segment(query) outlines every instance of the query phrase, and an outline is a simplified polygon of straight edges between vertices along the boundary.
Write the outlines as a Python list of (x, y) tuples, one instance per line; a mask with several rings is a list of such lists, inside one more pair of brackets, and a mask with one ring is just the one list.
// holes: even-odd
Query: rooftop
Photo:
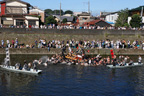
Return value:
[(2, 0), (4, 1), (0, 1), (0, 5), (2, 3), (7, 3), (15, 1), (25, 4), (30, 5), (29, 3), (19, 0)]
[(131, 9), (132, 10), (128, 10), (131, 12), (132, 11), (141, 11), (142, 9), (142, 7), (144, 8), (144, 6), (141, 6), (139, 6), (139, 7)]

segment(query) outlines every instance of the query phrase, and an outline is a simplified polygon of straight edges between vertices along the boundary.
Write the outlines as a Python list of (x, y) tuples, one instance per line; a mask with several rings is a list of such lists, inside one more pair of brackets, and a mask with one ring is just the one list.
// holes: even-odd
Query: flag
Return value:
[(114, 54), (113, 50), (110, 50), (111, 54), (111, 57), (114, 58)]

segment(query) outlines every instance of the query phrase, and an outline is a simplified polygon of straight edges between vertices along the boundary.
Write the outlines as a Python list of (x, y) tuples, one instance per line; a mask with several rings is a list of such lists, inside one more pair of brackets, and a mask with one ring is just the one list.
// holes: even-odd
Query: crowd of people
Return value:
[[(37, 64), (42, 64), (44, 63), (45, 67), (46, 66), (50, 64), (54, 64), (55, 65), (59, 64), (74, 65), (90, 66), (94, 66), (105, 65), (109, 65), (113, 64), (113, 66), (117, 66), (115, 65), (121, 66), (125, 66), (127, 63), (129, 66), (134, 64), (134, 62), (129, 56), (125, 56), (121, 55), (118, 57), (117, 58), (115, 54), (113, 58), (109, 57), (111, 56), (104, 57), (100, 56), (100, 54), (96, 56), (93, 57), (89, 56), (90, 57), (83, 56), (78, 58), (77, 55), (74, 55), (70, 57), (67, 57), (67, 54), (66, 56), (57, 54), (49, 58), (47, 58), (45, 64), (44, 62), (42, 63), (42, 61), (41, 60), (37, 61), (39, 63)], [(137, 61), (139, 65), (140, 64), (142, 63), (142, 58), (143, 57), (139, 56)]]
[(82, 47), (84, 49), (91, 49), (95, 48), (99, 49), (106, 48), (118, 49), (123, 48), (121, 49), (127, 48), (140, 49), (144, 49), (144, 41), (132, 40), (134, 41), (127, 40), (127, 41), (123, 39), (124, 40), (116, 40), (116, 41), (108, 39), (104, 40), (96, 40), (98, 41), (94, 40), (91, 41), (87, 40), (88, 41), (84, 40), (85, 41), (79, 40), (80, 41), (76, 40), (68, 40), (66, 41), (62, 40), (64, 41), (56, 40), (47, 40), (49, 41), (42, 39), (36, 40), (31, 44), (19, 43), (19, 41), (17, 37), (16, 39), (11, 41), (11, 43), (9, 40), (3, 41), (5, 40), (1, 40), (0, 48), (7, 48), (5, 47), (12, 48), (48, 48), (49, 52), (51, 48), (64, 48), (62, 47), (71, 48), (75, 48)]
[[(42, 25), (38, 26), (36, 25), (32, 25), (26, 26), (26, 24), (18, 26), (12, 25), (10, 25), (9, 28), (25, 28), (40, 29), (97, 29), (106, 30), (104, 29), (113, 30), (143, 30), (144, 28), (134, 28), (120, 27), (116, 27), (112, 26), (108, 27), (107, 26), (103, 27), (98, 26), (94, 25), (96, 26), (91, 26), (83, 25), (83, 26), (71, 24), (70, 26), (70, 24), (60, 25), (51, 24), (47, 25)], [(7, 26), (3, 26), (5, 25), (0, 24), (0, 28), (7, 28)]]

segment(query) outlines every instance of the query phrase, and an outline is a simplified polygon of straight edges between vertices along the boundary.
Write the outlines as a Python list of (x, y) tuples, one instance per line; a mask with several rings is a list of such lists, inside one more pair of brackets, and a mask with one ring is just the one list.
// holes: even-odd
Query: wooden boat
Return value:
[(111, 65), (107, 65), (107, 67), (112, 68), (124, 68), (131, 67), (142, 66), (143, 64), (144, 63), (138, 64), (140, 63), (134, 63), (131, 65), (130, 66), (127, 62), (127, 64), (123, 66), (117, 65), (115, 66)]
[(65, 56), (67, 59), (74, 60), (80, 60), (81, 61), (82, 60), (82, 56), (81, 55), (69, 54)]
[(36, 70), (32, 69), (28, 70), (20, 70), (15, 68), (15, 66), (7, 66), (9, 67), (2, 65), (0, 65), (0, 69), (1, 68), (8, 71), (20, 73), (33, 74), (37, 75), (38, 74), (42, 72), (42, 70)]

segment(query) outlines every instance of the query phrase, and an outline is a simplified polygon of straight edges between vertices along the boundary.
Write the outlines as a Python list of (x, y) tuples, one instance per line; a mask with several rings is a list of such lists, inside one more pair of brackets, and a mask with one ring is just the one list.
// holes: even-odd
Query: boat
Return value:
[(70, 54), (68, 54), (64, 57), (71, 60), (75, 60), (73, 61), (77, 60), (81, 60), (80, 61), (82, 60), (82, 56), (80, 55)]
[(28, 70), (24, 70), (16, 69), (15, 66), (10, 66), (0, 65), (0, 69), (1, 68), (5, 70), (13, 72), (20, 73), (33, 74), (38, 74), (42, 72), (42, 70), (36, 70), (32, 69)]
[(136, 63), (131, 64), (133, 65), (129, 65), (127, 62), (126, 65), (122, 66), (118, 65), (115, 66), (111, 65), (107, 65), (107, 67), (112, 68), (126, 68), (131, 67), (142, 66), (144, 64), (142, 63), (140, 64), (136, 62)]
[(28, 69), (30, 70), (21, 69), (23, 70), (18, 69), (14, 66), (11, 66), (10, 61), (10, 55), (9, 48), (6, 48), (6, 57), (4, 61), (5, 61), (3, 65), (0, 65), (0, 67), (1, 69), (13, 72), (21, 73), (34, 74), (36, 75), (42, 72), (42, 70)]

